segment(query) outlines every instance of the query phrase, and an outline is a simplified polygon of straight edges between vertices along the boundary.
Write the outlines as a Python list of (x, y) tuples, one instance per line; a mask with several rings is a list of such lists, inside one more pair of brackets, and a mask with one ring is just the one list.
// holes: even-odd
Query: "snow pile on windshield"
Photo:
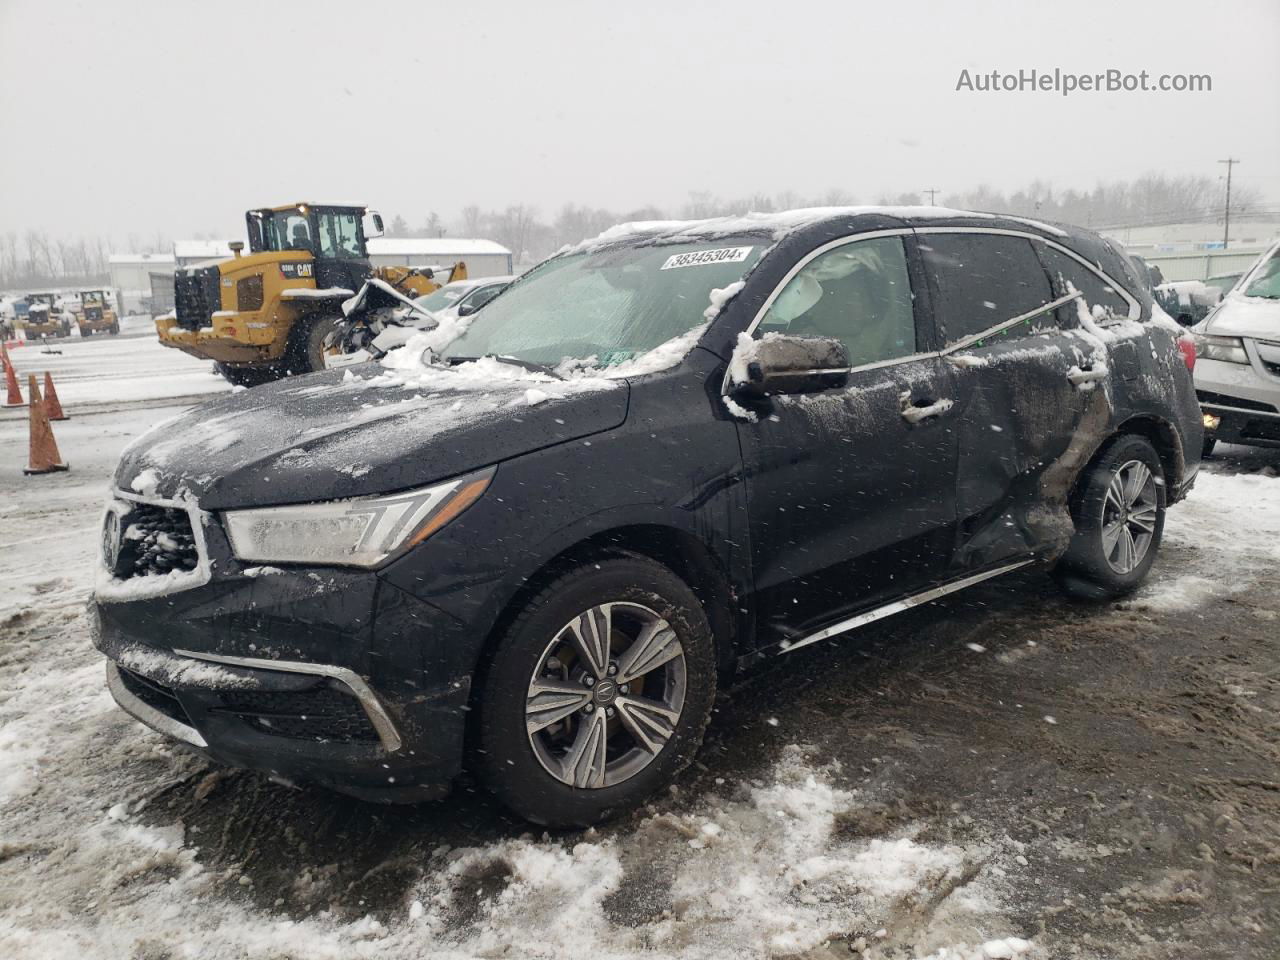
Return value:
[[(621, 379), (655, 373), (672, 368), (687, 356), (707, 329), (710, 321), (694, 327), (637, 356), (602, 366), (597, 357), (567, 358), (552, 369), (521, 362), (518, 358), (487, 356), (450, 365), (436, 358), (466, 330), (471, 318), (444, 316), (436, 328), (414, 334), (402, 348), (390, 352), (380, 361), (384, 372), (368, 379), (357, 377), (349, 369), (343, 381), (361, 387), (397, 387), (405, 389), (420, 389), (473, 387), (477, 389), (498, 381), (530, 381), (539, 385), (529, 403), (534, 403), (591, 390), (610, 389)], [(722, 294), (724, 303), (736, 293), (716, 290), (713, 294)]]

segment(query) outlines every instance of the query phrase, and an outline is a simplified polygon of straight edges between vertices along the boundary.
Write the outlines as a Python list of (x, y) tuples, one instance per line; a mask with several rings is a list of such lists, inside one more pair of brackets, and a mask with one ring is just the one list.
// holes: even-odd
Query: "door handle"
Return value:
[(912, 399), (910, 391), (905, 391), (900, 395), (901, 405), (901, 415), (909, 424), (916, 424), (926, 419), (939, 416), (947, 412), (955, 405), (951, 399), (945, 398), (935, 401), (927, 398), (917, 399)]

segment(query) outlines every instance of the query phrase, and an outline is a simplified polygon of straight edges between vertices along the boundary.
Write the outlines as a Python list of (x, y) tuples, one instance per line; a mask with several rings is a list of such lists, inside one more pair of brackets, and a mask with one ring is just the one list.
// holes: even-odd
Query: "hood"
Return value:
[(166, 498), (194, 497), (203, 510), (274, 505), (372, 495), (423, 486), (522, 454), (614, 428), (625, 420), (629, 391), (626, 380), (594, 378), (563, 381), (490, 359), (448, 368), (433, 368), (409, 377), (372, 363), (293, 378), (235, 393), (193, 409), (152, 429), (124, 450), (114, 478), (119, 490)]
[(1205, 332), (1214, 335), (1223, 335), (1280, 341), (1280, 301), (1256, 297), (1247, 297), (1239, 293), (1232, 293), (1223, 299), (1219, 307), (1205, 322)]

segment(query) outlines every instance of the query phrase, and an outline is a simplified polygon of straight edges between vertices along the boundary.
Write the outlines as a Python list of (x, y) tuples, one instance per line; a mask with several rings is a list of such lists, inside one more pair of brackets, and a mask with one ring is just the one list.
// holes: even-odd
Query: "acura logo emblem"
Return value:
[(113, 510), (108, 512), (104, 521), (101, 544), (103, 562), (106, 568), (114, 573), (117, 565), (120, 547), (120, 522), (119, 515)]

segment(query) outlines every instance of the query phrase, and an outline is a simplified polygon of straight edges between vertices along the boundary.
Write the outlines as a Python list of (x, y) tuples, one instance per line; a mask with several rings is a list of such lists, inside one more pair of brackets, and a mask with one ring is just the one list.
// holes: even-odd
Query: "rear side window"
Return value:
[[(1116, 289), (1109, 285), (1093, 270), (1059, 250), (1040, 243), (1039, 251), (1053, 284), (1056, 298), (1075, 292), (1082, 292), (1086, 304), (1092, 313), (1096, 306), (1101, 306), (1108, 315), (1121, 318), (1126, 317), (1129, 311), (1129, 303)], [(1073, 302), (1063, 308), (1063, 316), (1073, 316), (1077, 308)]]
[[(921, 233), (920, 246), (924, 262), (937, 290), (935, 313), (947, 344), (955, 343), (1022, 315), (1033, 312), (1053, 299), (1048, 278), (1029, 241), (1025, 238), (987, 234)], [(1048, 313), (1032, 319), (1027, 333), (1054, 325)]]

